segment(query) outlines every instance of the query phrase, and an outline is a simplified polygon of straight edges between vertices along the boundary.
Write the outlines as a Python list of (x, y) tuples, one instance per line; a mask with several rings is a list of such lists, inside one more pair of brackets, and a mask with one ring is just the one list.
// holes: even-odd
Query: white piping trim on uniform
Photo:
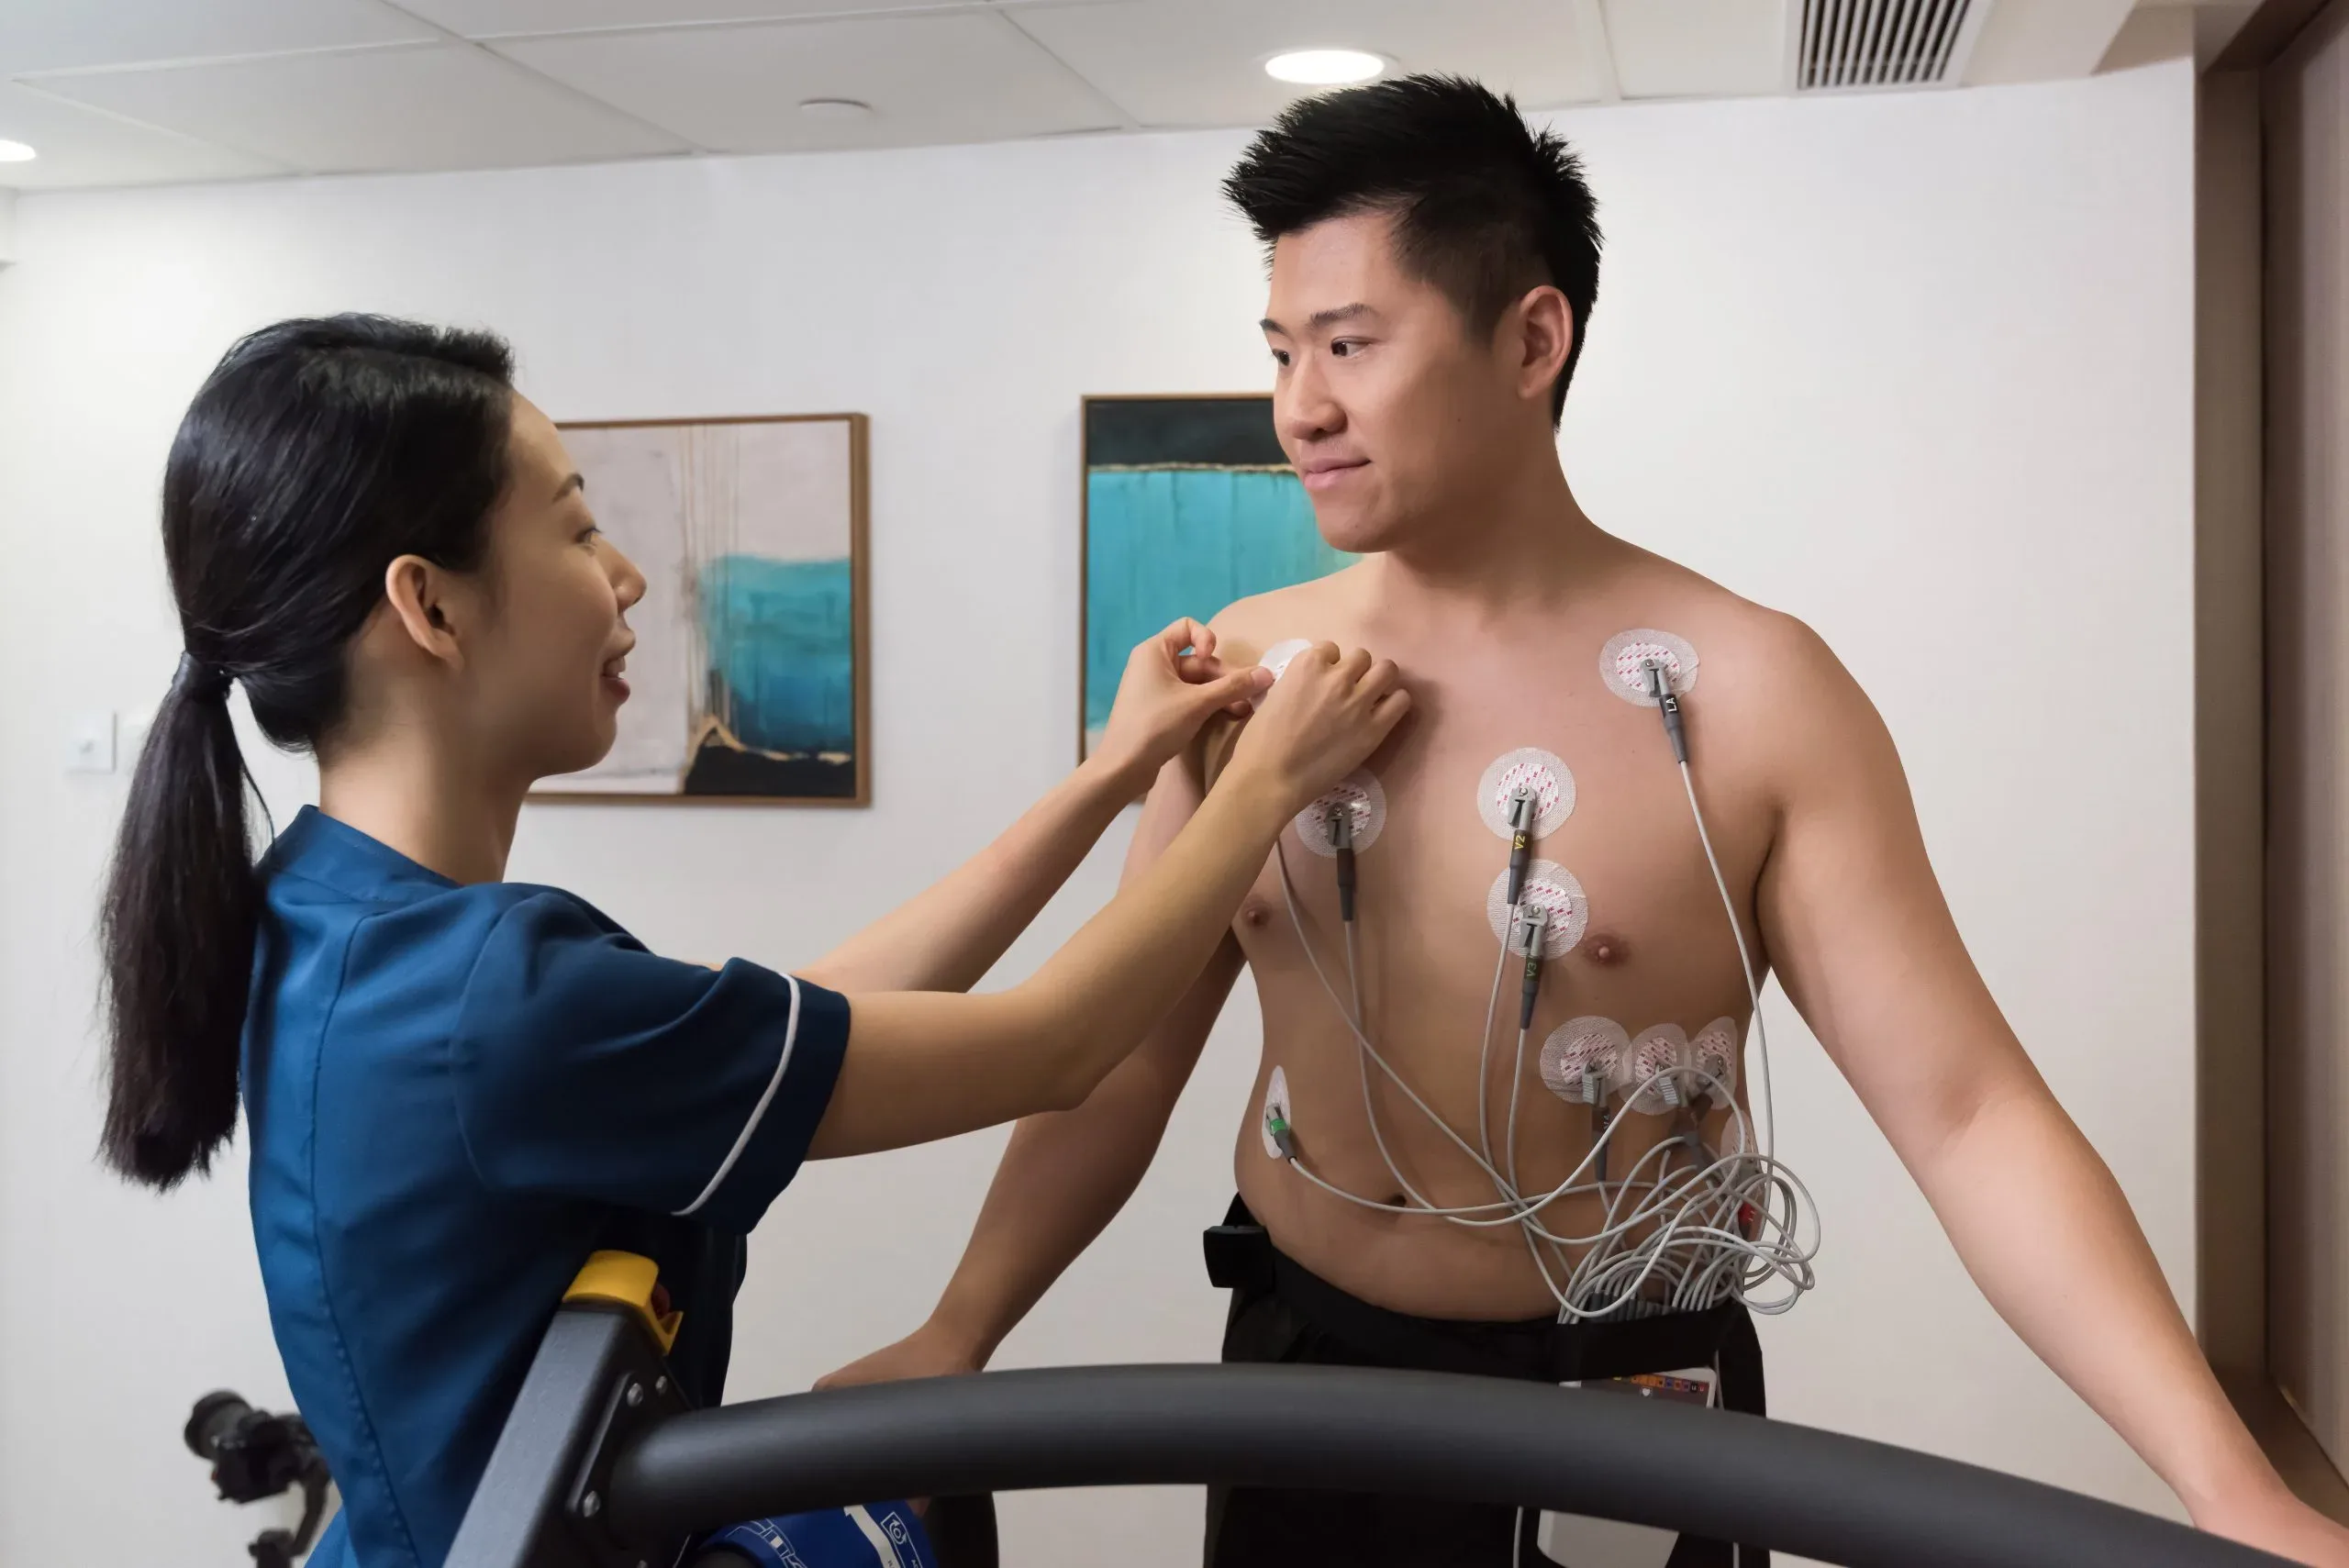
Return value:
[(674, 1212), (676, 1218), (693, 1216), (718, 1192), (738, 1162), (754, 1134), (785, 1075), (793, 1053), (801, 1002), (799, 984), (795, 976), (785, 975), (791, 997), (785, 1040), (778, 1062), (764, 1091), (734, 1143), (705, 1188), (687, 1207)]
[(856, 1505), (844, 1511), (874, 1549), (884, 1568), (903, 1568), (903, 1560), (890, 1538), (863, 1505)]

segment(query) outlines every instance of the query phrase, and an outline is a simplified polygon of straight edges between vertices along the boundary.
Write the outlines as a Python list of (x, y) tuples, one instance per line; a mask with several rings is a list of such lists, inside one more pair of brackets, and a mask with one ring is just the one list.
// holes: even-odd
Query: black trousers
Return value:
[[(1750, 1318), (1740, 1306), (1609, 1324), (1561, 1324), (1550, 1318), (1508, 1322), (1471, 1322), (1420, 1318), (1387, 1311), (1342, 1292), (1281, 1253), (1236, 1199), (1225, 1223), (1206, 1233), (1209, 1276), (1232, 1297), (1221, 1356), (1225, 1362), (1313, 1364), (1447, 1372), (1564, 1383), (1709, 1366), (1718, 1369), (1720, 1404), (1748, 1414), (1765, 1414), (1761, 1352)], [(1220, 1487), (1209, 1491), (1206, 1536), (1207, 1568), (1540, 1568), (1549, 1561), (1536, 1547), (1538, 1512), (1405, 1496)], [(1768, 1568), (1767, 1551), (1682, 1536), (1669, 1561), (1672, 1568)]]

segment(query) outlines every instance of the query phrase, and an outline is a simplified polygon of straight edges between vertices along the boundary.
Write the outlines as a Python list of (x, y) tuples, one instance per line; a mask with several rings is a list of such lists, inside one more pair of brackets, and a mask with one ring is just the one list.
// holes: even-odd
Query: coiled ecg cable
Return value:
[[(1679, 701), (1661, 663), (1651, 660), (1642, 671), (1664, 721), (1704, 851), (1738, 950), (1762, 1058), (1764, 1135), (1759, 1139), (1727, 1083), (1695, 1062), (1668, 1062), (1624, 1090), (1624, 1105), (1659, 1099), (1678, 1112), (1675, 1129), (1643, 1151), (1617, 1180), (1609, 1180), (1607, 1152), (1626, 1118), (1608, 1112), (1603, 1091), (1593, 1095), (1594, 1134), (1591, 1150), (1560, 1183), (1542, 1194), (1523, 1194), (1516, 1167), (1516, 1131), (1526, 1046), (1540, 985), (1547, 910), (1521, 903), (1534, 810), (1530, 793), (1520, 788), (1509, 799), (1511, 850), (1507, 889), (1508, 913), (1479, 1046), (1477, 1145), (1472, 1147), (1408, 1083), (1371, 1040), (1363, 997), (1352, 810), (1341, 805), (1325, 817), (1338, 872), (1348, 994), (1341, 995), (1308, 938), (1284, 845), (1275, 845), (1285, 902), (1309, 966), (1354, 1039), (1365, 1116), (1382, 1162), (1406, 1199), (1399, 1208), (1472, 1229), (1516, 1225), (1564, 1322), (1703, 1309), (1731, 1297), (1765, 1315), (1785, 1311), (1814, 1284), (1810, 1264), (1818, 1247), (1815, 1210), (1806, 1186), (1772, 1152), (1775, 1128), (1767, 1037), (1750, 951), (1694, 788)], [(1495, 1185), (1494, 1202), (1446, 1207), (1433, 1203), (1404, 1175), (1384, 1134), (1370, 1076), (1373, 1066)], [(1493, 1148), (1489, 1114), (1491, 1037), (1512, 951), (1524, 957), (1509, 1103), (1500, 1150)], [(1266, 1129), (1286, 1163), (1312, 1184), (1344, 1201), (1390, 1215), (1398, 1205), (1346, 1191), (1312, 1171), (1298, 1153), (1288, 1118), (1267, 1113)], [(1560, 1235), (1541, 1218), (1551, 1203), (1576, 1195), (1598, 1196), (1602, 1223), (1587, 1235)], [(1734, 1151), (1715, 1151), (1705, 1144), (1683, 1084), (1728, 1106)], [(1759, 1294), (1775, 1280), (1782, 1293)]]
[[(1742, 1108), (1730, 1102), (1740, 1150), (1669, 1181), (1646, 1175), (1645, 1167), (1683, 1146), (1668, 1139), (1648, 1151), (1610, 1193), (1585, 1177), (1608, 1145), (1602, 1140), (1556, 1188), (1530, 1197), (1449, 1126), (1375, 1047), (1362, 1026), (1358, 954), (1351, 928), (1346, 931), (1353, 1004), (1340, 996), (1309, 941), (1303, 942), (1309, 965), (1356, 1040), (1366, 1116), (1383, 1162), (1408, 1201), (1403, 1212), (1423, 1214), (1473, 1229), (1516, 1224), (1524, 1229), (1533, 1259), (1564, 1319), (1597, 1319), (1635, 1309), (1649, 1281), (1661, 1276), (1687, 1284), (1687, 1262), (1667, 1261), (1709, 1243), (1752, 1254), (1756, 1268), (1732, 1281), (1743, 1291), (1775, 1274), (1791, 1287), (1778, 1302), (1747, 1301), (1755, 1310), (1777, 1311), (1809, 1286), (1808, 1263), (1814, 1250), (1794, 1240), (1795, 1216), (1809, 1206), (1808, 1195), (1793, 1173), (1746, 1152), (1754, 1142)], [(1368, 1081), (1374, 1063), (1422, 1115), (1491, 1180), (1501, 1196), (1494, 1202), (1449, 1207), (1430, 1200), (1401, 1172), (1385, 1138)], [(1538, 1211), (1562, 1196), (1595, 1193), (1608, 1200), (1606, 1223), (1586, 1235), (1560, 1235), (1540, 1220)], [(1348, 1191), (1323, 1178), (1302, 1161), (1285, 1120), (1273, 1133), (1286, 1162), (1312, 1184), (1357, 1206), (1393, 1215), (1397, 1206)], [(1594, 1248), (1563, 1287), (1543, 1260), (1537, 1242), (1555, 1248)], [(1668, 1066), (1631, 1088), (1633, 1096), (1677, 1073), (1695, 1076), (1730, 1100), (1725, 1084), (1697, 1067)], [(1304, 928), (1285, 852), (1277, 856), (1289, 911), (1302, 940)], [(1759, 1246), (1736, 1231), (1731, 1220), (1750, 1209), (1758, 1233), (1785, 1239)], [(1677, 1287), (1669, 1294), (1702, 1307), (1720, 1297), (1725, 1274), (1715, 1267), (1703, 1275), (1715, 1285), (1704, 1301)], [(1634, 1256), (1608, 1251), (1650, 1224), (1658, 1227)], [(1627, 1194), (1648, 1195), (1628, 1215), (1621, 1207)], [(1735, 1191), (1722, 1189), (1722, 1178), (1744, 1177)], [(1650, 1310), (1672, 1310), (1669, 1301)]]

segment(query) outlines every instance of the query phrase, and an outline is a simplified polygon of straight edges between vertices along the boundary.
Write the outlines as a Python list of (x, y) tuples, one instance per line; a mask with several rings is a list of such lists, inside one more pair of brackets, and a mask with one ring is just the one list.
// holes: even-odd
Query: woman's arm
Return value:
[(1162, 857), (1023, 984), (1005, 992), (986, 995), (889, 994), (852, 995), (849, 1048), (810, 1154), (828, 1158), (929, 1141), (1042, 1111), (1075, 1107), (1172, 1008), (1203, 969), (1280, 831), (1299, 809), (1368, 757), (1408, 706), (1392, 664), (1326, 645), (1298, 656), (1240, 738), (1230, 767)]
[(796, 973), (827, 988), (847, 992), (965, 991), (980, 980), (1075, 870), (1119, 810), (1146, 792), (1158, 769), (1215, 712), (1234, 707), (1245, 712), (1248, 695), (1268, 678), (1253, 668), (1227, 673), (1216, 658), (1213, 629), (1186, 618), (1134, 649), (1108, 728), (1095, 752), (987, 847), (943, 879)]

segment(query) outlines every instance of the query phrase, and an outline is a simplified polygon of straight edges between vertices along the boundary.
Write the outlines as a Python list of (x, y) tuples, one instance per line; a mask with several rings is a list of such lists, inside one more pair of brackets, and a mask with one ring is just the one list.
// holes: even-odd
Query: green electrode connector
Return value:
[(1278, 1112), (1267, 1110), (1265, 1120), (1266, 1131), (1281, 1152), (1283, 1159), (1294, 1159), (1296, 1154), (1290, 1125)]

